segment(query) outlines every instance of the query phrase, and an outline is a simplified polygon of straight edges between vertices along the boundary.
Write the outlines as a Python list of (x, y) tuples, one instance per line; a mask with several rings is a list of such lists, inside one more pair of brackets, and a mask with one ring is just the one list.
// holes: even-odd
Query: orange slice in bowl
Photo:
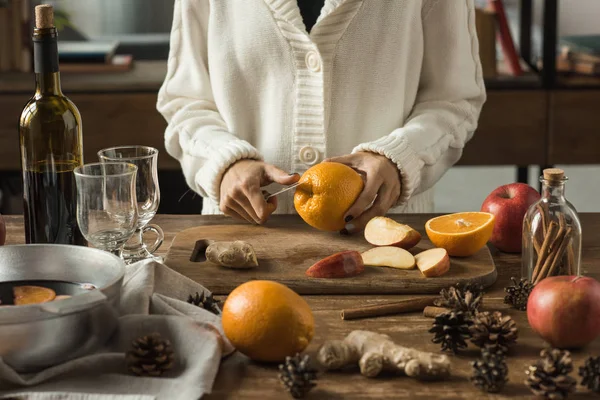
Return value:
[(463, 257), (470, 256), (474, 254), (486, 245), (492, 234), (495, 218), (493, 214), (482, 212), (462, 212), (435, 217), (431, 219), (425, 224), (426, 233), (433, 244), (437, 247), (446, 249), (449, 255)]
[(51, 289), (43, 287), (35, 286), (17, 286), (13, 288), (14, 302), (15, 305), (23, 305), (43, 303), (52, 301), (56, 298), (56, 293)]

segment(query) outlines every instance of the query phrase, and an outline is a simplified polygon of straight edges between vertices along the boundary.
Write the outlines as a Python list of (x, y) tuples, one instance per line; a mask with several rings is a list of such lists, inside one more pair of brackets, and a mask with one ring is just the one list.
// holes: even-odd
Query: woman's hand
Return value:
[(346, 227), (339, 233), (346, 234), (362, 231), (369, 220), (376, 216), (383, 216), (397, 201), (401, 193), (401, 180), (397, 165), (384, 156), (369, 152), (358, 152), (354, 154), (331, 158), (325, 161), (342, 163), (351, 167), (359, 172), (365, 180), (365, 186), (361, 194), (345, 215)]
[(272, 165), (257, 160), (240, 160), (233, 164), (224, 174), (220, 186), (220, 210), (226, 215), (257, 224), (263, 224), (276, 209), (278, 204), (275, 196), (266, 201), (260, 188), (274, 182), (284, 185), (289, 185), (298, 181), (300, 177), (296, 174), (289, 174)]

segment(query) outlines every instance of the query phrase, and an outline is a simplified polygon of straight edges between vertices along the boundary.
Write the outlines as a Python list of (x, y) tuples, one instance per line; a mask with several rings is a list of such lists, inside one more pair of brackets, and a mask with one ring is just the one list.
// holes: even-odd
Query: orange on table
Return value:
[(222, 323), (225, 334), (233, 346), (242, 353), (254, 360), (269, 362), (279, 362), (285, 360), (285, 356), (292, 356), (303, 351), (307, 347), (314, 335), (314, 319), (310, 308), (304, 299), (286, 286), (277, 282), (261, 280), (257, 280), (244, 283), (233, 290), (227, 298), (223, 306), (222, 315)]
[(482, 212), (460, 212), (441, 216), (430, 219), (425, 226), (427, 234), (432, 243), (437, 247), (446, 249), (450, 256), (469, 256), (474, 254), (486, 245), (492, 234), (495, 218), (493, 214)]
[(27, 286), (17, 286), (13, 288), (13, 293), (14, 299), (13, 301), (15, 305), (23, 305), (43, 303), (52, 301), (56, 298), (56, 293), (51, 289), (43, 287), (26, 285)]
[(309, 225), (317, 229), (325, 231), (339, 231), (345, 227), (344, 215), (354, 203), (362, 191), (364, 186), (363, 178), (350, 167), (340, 163), (328, 162), (323, 162), (308, 169), (302, 176), (300, 180), (301, 184), (296, 189), (294, 197), (294, 206), (301, 218)]

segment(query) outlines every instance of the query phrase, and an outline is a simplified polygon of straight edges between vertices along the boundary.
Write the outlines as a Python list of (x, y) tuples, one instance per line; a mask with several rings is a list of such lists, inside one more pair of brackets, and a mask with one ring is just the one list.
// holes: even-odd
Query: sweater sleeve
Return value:
[(404, 125), (388, 135), (369, 143), (363, 143), (354, 148), (352, 152), (369, 151), (384, 155), (397, 165), (401, 174), (402, 192), (397, 205), (403, 205), (414, 195), (431, 188), (462, 155), (462, 149), (472, 137), (486, 96), (479, 57), (478, 41), (476, 33), (473, 0), (430, 0), (424, 2), (422, 15), (424, 50), (419, 88), (414, 106)]
[(165, 134), (165, 146), (168, 153), (180, 162), (187, 184), (201, 196), (210, 198), (219, 203), (220, 182), (225, 171), (231, 164), (241, 159), (263, 159), (258, 151), (250, 144), (229, 131), (226, 123), (220, 114), (213, 95), (208, 67), (207, 43), (209, 12), (209, 0), (176, 0), (171, 35), (167, 74), (158, 94), (157, 108), (166, 120), (168, 124)]

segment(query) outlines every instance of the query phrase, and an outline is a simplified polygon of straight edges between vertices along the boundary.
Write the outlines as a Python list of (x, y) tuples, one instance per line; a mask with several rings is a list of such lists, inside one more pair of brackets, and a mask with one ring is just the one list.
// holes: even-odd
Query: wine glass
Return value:
[(95, 247), (110, 252), (123, 258), (122, 252), (124, 244), (131, 238), (137, 226), (137, 206), (135, 185), (137, 169), (135, 165), (127, 163), (92, 163), (77, 167), (74, 171), (77, 189), (77, 221), (83, 236)]
[[(152, 147), (137, 145), (120, 146), (102, 149), (97, 153), (101, 162), (127, 162), (137, 166), (136, 190), (138, 214), (138, 225), (135, 233), (124, 247), (123, 254), (127, 263), (132, 263), (146, 259), (154, 259), (158, 261), (163, 261), (160, 257), (152, 255), (162, 245), (164, 238), (163, 230), (157, 225), (149, 223), (157, 213), (160, 201), (160, 193), (157, 170), (158, 150)], [(155, 242), (149, 246), (145, 245), (144, 236), (148, 232), (153, 232), (156, 236)]]

